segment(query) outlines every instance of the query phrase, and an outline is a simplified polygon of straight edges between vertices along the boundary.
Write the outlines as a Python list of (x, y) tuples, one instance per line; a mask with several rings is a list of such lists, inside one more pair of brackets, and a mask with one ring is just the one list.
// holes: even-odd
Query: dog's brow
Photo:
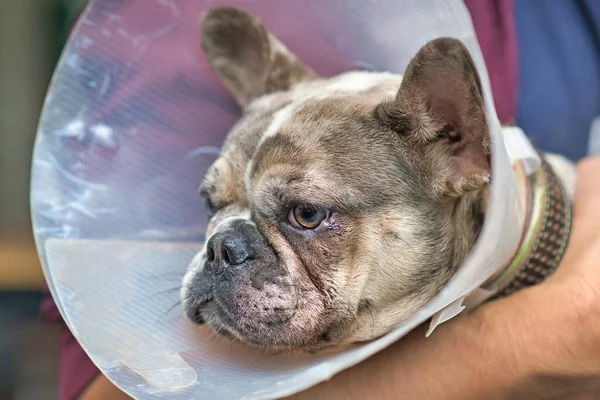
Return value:
[(200, 186), (197, 191), (198, 196), (205, 198), (208, 198), (209, 196), (207, 191), (204, 187)]
[(344, 212), (357, 212), (365, 208), (365, 203), (362, 199), (355, 196), (344, 197), (337, 194), (339, 192), (333, 186), (321, 187), (312, 185), (307, 181), (305, 176), (299, 175), (276, 180), (263, 192), (269, 200), (267, 203), (268, 207), (272, 207), (273, 212), (277, 213), (291, 204), (314, 204)]
[(203, 197), (207, 197), (211, 194), (210, 193), (214, 192), (214, 187), (213, 183), (204, 178), (204, 179), (198, 189), (198, 194)]

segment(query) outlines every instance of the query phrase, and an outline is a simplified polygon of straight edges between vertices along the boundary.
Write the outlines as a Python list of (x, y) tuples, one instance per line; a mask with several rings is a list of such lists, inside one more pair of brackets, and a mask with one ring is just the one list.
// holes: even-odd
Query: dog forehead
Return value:
[[(242, 154), (244, 161), (249, 161), (263, 142), (268, 138), (279, 134), (283, 125), (293, 119), (296, 114), (303, 112), (313, 119), (319, 119), (320, 108), (328, 108), (322, 101), (337, 102), (342, 104), (352, 98), (355, 103), (376, 104), (394, 97), (402, 80), (401, 76), (388, 73), (362, 72), (356, 71), (342, 74), (332, 78), (300, 83), (296, 85), (289, 91), (272, 93), (261, 97), (255, 100), (246, 108), (242, 117), (229, 133), (223, 148), (223, 153), (232, 153), (237, 159)], [(337, 109), (342, 119), (343, 110)]]
[(368, 130), (372, 128), (372, 105), (349, 98), (358, 96), (341, 96), (337, 95), (324, 98), (310, 98), (299, 104), (291, 103), (277, 111), (264, 131), (246, 171), (246, 184), (248, 185), (257, 177), (276, 166), (286, 165), (293, 166), (292, 173), (312, 168), (321, 168), (328, 169), (325, 165), (339, 157), (342, 149), (346, 153), (357, 149), (363, 151), (357, 144), (369, 134)]
[(282, 110), (278, 118), (273, 119), (280, 129), (271, 128), (270, 136), (264, 139), (247, 169), (245, 181), (245, 192), (251, 204), (275, 204), (304, 201), (326, 204), (345, 211), (357, 210), (363, 207), (379, 206), (402, 199), (409, 201), (419, 193), (418, 181), (406, 162), (397, 152), (395, 135), (381, 128), (374, 115), (372, 105), (352, 102), (349, 98), (331, 98), (306, 103), (298, 110)]
[[(270, 94), (253, 101), (246, 109), (242, 117), (230, 132), (221, 152), (231, 163), (227, 185), (236, 187), (235, 192), (249, 192), (254, 175), (285, 163), (289, 168), (274, 168), (281, 173), (295, 175), (311, 172), (313, 177), (321, 176), (314, 169), (332, 170), (328, 165), (365, 151), (376, 152), (377, 148), (368, 148), (374, 130), (366, 122), (373, 117), (373, 110), (376, 105), (394, 97), (402, 80), (401, 76), (386, 73), (350, 72), (332, 78), (298, 84), (292, 90)], [(354, 166), (362, 169), (364, 163), (358, 162)], [(284, 180), (290, 176), (279, 176)]]

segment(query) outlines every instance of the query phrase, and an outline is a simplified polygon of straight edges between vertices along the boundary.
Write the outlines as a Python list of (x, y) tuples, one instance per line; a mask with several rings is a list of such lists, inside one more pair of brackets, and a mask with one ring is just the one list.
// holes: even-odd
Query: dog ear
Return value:
[(201, 26), (201, 41), (203, 51), (211, 67), (242, 107), (247, 106), (251, 100), (265, 94), (273, 92), (287, 90), (295, 83), (317, 78), (317, 74), (297, 60), (295, 56), (268, 31), (259, 19), (243, 11), (228, 7), (218, 7), (212, 9), (204, 16)]
[(377, 117), (389, 128), (395, 131), (406, 140), (411, 141), (409, 148), (417, 149), (411, 158), (416, 170), (423, 176), (424, 183), (430, 186), (435, 196), (440, 198), (457, 197), (467, 192), (479, 189), (490, 182), (490, 139), (484, 109), (480, 80), (473, 61), (467, 49), (460, 41), (450, 38), (439, 38), (426, 44), (409, 63), (400, 88), (394, 100), (380, 104), (376, 110)]

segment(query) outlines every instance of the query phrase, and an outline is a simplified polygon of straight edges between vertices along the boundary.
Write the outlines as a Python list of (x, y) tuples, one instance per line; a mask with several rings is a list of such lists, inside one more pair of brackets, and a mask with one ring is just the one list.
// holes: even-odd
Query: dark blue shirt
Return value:
[(600, 116), (600, 0), (519, 0), (514, 3), (519, 52), (519, 82), (517, 104), (517, 123), (532, 137), (535, 144), (543, 150), (560, 153), (575, 161), (587, 154), (590, 141), (590, 130), (593, 119)]

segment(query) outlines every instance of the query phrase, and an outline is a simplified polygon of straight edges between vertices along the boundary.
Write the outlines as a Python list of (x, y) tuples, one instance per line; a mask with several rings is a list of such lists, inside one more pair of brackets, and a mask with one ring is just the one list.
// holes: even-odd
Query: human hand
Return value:
[(528, 394), (554, 391), (569, 396), (588, 390), (597, 390), (595, 398), (600, 396), (600, 329), (600, 157), (590, 157), (578, 163), (578, 179), (573, 218), (573, 228), (566, 253), (557, 271), (542, 284), (516, 294), (509, 299), (511, 308), (516, 309), (513, 322), (507, 330), (514, 341), (522, 341), (521, 346), (530, 350), (529, 377), (522, 382), (516, 393), (522, 392), (525, 399)]

